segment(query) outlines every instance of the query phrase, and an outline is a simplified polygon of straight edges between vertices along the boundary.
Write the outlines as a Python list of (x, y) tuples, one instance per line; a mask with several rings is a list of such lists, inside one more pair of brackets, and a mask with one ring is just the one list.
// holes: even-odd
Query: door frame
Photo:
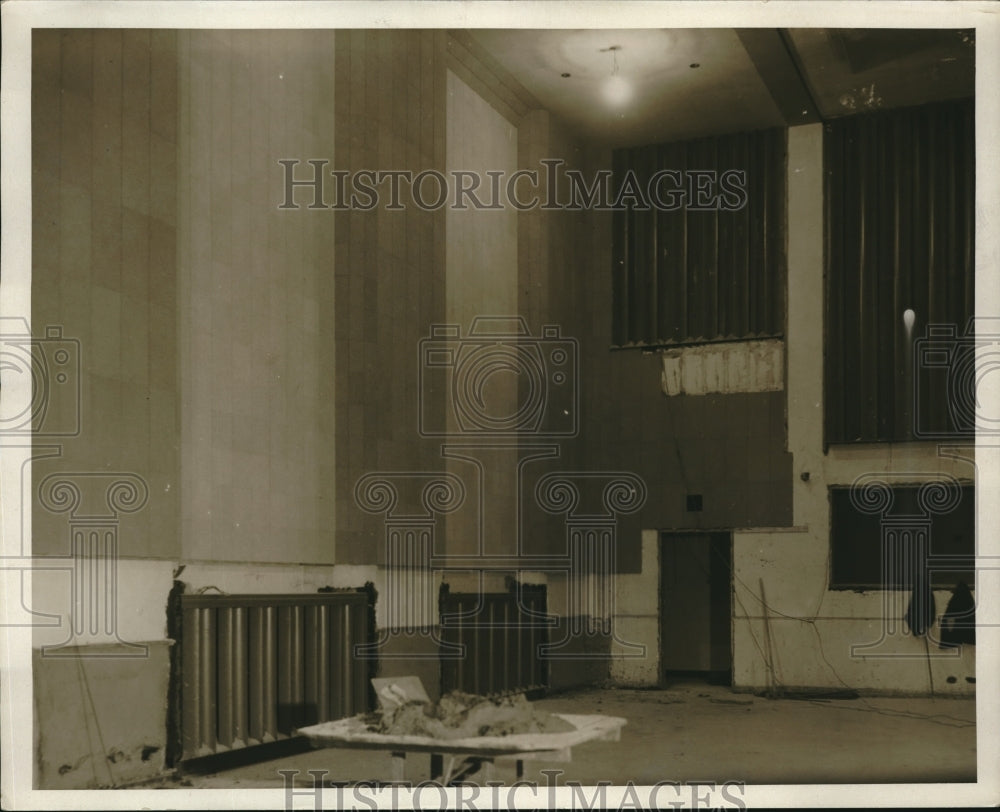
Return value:
[[(688, 672), (666, 669), (663, 653), (664, 635), (663, 631), (665, 587), (664, 580), (664, 549), (669, 537), (685, 537), (700, 536), (704, 537), (705, 543), (712, 544), (716, 537), (724, 546), (727, 552), (728, 577), (727, 581), (728, 603), (727, 621), (728, 631), (728, 665), (725, 676), (725, 684), (732, 685), (734, 661), (734, 545), (733, 541), (734, 531), (730, 528), (669, 529), (658, 530), (658, 556), (659, 570), (657, 574), (659, 591), (658, 610), (658, 654), (659, 666), (658, 681), (660, 685), (667, 685), (667, 673), (678, 674), (704, 675), (711, 681), (715, 681), (723, 670), (693, 671)], [(709, 600), (709, 624), (711, 629), (711, 594)], [(711, 639), (708, 645), (711, 652)]]

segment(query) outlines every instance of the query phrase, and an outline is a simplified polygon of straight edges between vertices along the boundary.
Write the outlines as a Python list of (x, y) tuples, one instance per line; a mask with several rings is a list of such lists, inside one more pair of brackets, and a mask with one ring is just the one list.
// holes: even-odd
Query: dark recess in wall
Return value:
[(175, 767), (179, 761), (182, 751), (182, 733), (181, 729), (182, 709), (182, 684), (181, 655), (182, 614), (180, 598), (186, 588), (184, 582), (175, 579), (167, 599), (167, 637), (174, 642), (169, 648), (169, 668), (166, 731), (165, 766), (169, 768)]

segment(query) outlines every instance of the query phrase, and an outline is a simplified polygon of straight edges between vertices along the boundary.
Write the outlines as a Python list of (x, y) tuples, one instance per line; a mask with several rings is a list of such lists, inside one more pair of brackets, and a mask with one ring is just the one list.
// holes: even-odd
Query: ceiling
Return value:
[(540, 30), (536, 29), (474, 30), (467, 32), (544, 107), (559, 116), (586, 140), (614, 148), (829, 119), (839, 116), (974, 95), (974, 34), (968, 31), (917, 29), (705, 29)]

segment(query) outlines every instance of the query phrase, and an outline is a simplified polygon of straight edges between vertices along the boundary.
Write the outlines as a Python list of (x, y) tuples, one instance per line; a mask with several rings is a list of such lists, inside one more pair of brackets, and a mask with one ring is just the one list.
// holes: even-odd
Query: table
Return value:
[[(392, 782), (402, 782), (406, 753), (431, 753), (431, 777), (446, 786), (453, 777), (456, 757), (474, 758), (482, 762), (486, 781), (493, 780), (495, 759), (515, 760), (518, 780), (523, 776), (523, 761), (528, 760), (570, 761), (572, 746), (595, 740), (618, 741), (627, 719), (601, 715), (553, 714), (573, 725), (575, 730), (553, 733), (528, 733), (503, 736), (484, 736), (445, 740), (425, 736), (380, 734), (369, 731), (361, 715), (299, 728), (296, 733), (303, 736), (315, 747), (384, 750), (392, 754)], [(444, 755), (450, 756), (447, 771), (443, 766)]]

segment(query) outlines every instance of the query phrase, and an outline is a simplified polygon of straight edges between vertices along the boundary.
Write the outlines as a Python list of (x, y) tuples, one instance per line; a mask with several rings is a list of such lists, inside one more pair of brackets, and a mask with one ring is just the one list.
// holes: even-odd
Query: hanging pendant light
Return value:
[(619, 107), (625, 105), (631, 100), (634, 90), (630, 82), (619, 74), (619, 67), (616, 53), (622, 48), (618, 45), (613, 45), (605, 49), (600, 49), (604, 52), (610, 52), (612, 56), (612, 63), (611, 76), (602, 84), (602, 94), (606, 102), (613, 107)]

